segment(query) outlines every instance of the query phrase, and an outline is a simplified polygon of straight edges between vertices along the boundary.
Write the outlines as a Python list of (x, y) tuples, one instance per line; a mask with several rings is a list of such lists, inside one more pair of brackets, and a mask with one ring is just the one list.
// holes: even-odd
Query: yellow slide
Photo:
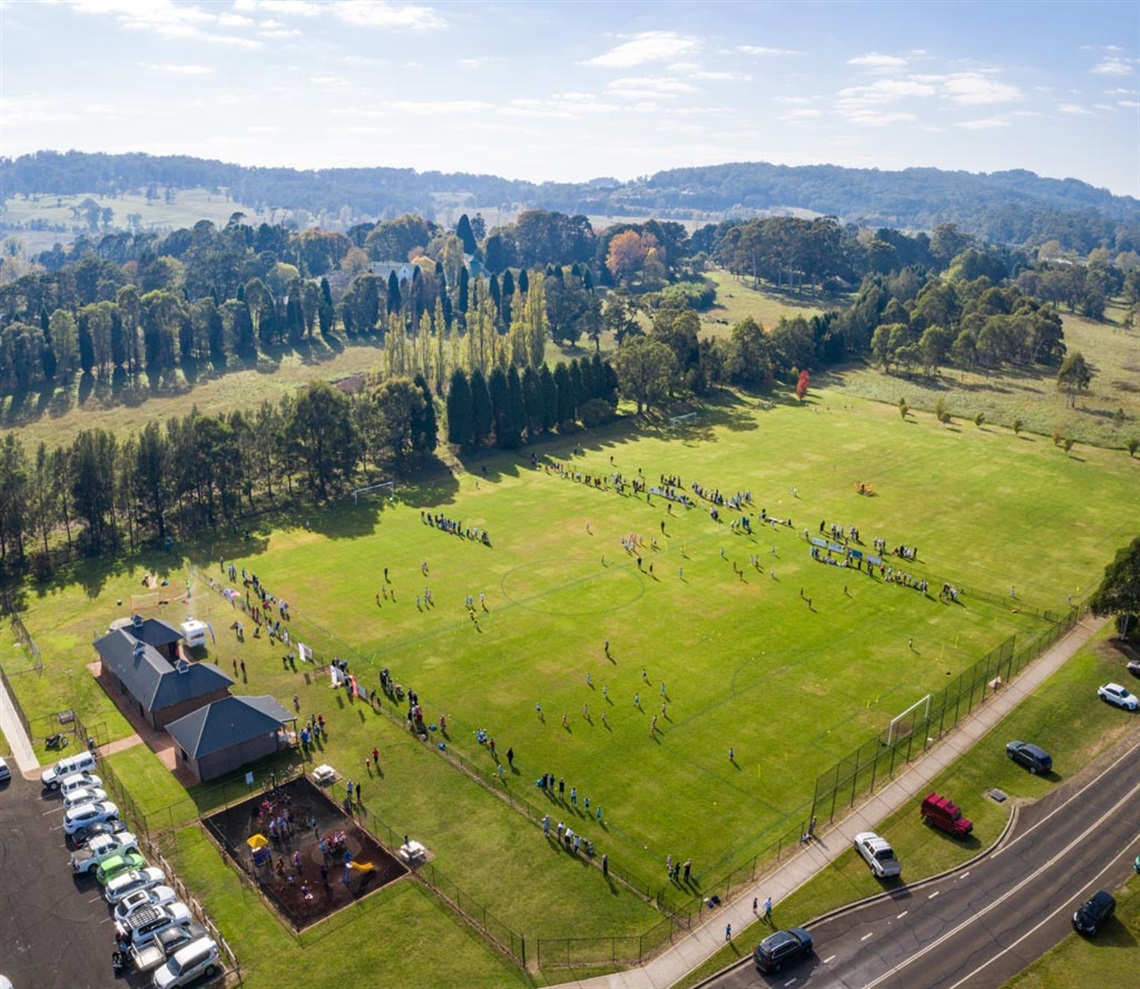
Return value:
[(372, 863), (366, 863), (354, 861), (349, 863), (351, 868), (363, 872), (369, 872), (374, 871), (375, 867)]

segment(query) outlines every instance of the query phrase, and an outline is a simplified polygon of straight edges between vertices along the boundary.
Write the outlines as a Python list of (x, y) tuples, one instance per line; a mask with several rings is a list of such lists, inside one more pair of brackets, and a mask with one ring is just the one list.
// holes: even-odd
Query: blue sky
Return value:
[(672, 167), (740, 161), (898, 168), (928, 166), (977, 172), (1025, 168), (1050, 177), (1073, 177), (1119, 193), (1140, 196), (1140, 2), (680, 3), (388, 3), (377, 0), (197, 0), (1, 0), (0, 5), (0, 152), (12, 156), (39, 149), (190, 154), (246, 164), (308, 168), (383, 165), (427, 170), (483, 172), (539, 181), (637, 176)]

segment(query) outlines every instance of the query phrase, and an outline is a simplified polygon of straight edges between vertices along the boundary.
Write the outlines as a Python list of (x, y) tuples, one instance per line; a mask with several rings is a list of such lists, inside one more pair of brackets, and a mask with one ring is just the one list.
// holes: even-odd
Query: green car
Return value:
[(123, 854), (113, 856), (102, 863), (97, 869), (95, 874), (99, 884), (105, 886), (109, 881), (117, 876), (135, 869), (145, 868), (148, 864), (143, 855), (136, 850), (132, 850)]

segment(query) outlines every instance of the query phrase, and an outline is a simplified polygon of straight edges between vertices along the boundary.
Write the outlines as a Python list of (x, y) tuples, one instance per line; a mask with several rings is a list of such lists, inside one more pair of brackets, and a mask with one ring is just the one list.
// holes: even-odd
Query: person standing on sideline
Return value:
[(603, 876), (608, 879), (608, 854), (604, 853), (601, 861)]
[(684, 871), (684, 880), (687, 884), (690, 880), (691, 874), (691, 859), (685, 861), (683, 869)]
[(729, 751), (729, 758), (730, 762), (734, 762), (734, 748), (730, 746)]

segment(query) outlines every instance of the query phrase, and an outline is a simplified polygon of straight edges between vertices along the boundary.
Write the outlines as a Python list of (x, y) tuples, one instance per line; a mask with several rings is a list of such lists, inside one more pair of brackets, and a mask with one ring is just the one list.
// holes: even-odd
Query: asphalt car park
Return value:
[(0, 913), (3, 935), (3, 950), (0, 954), (0, 973), (18, 987), (42, 989), (80, 989), (118, 985), (139, 989), (150, 984), (151, 974), (132, 974), (116, 981), (111, 964), (114, 947), (114, 928), (111, 912), (95, 879), (73, 876), (69, 847), (62, 828), (63, 806), (58, 794), (43, 790), (39, 779), (29, 781), (13, 770), (10, 781), (0, 784)]

